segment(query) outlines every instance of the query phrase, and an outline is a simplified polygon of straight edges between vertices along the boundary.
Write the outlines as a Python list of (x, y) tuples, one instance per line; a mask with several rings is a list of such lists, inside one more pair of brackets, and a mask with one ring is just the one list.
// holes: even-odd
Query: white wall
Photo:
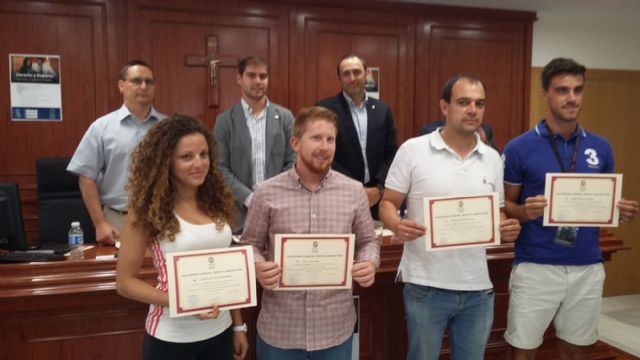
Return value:
[(589, 0), (576, 3), (575, 1), (558, 0), (551, 6), (538, 10), (538, 21), (534, 23), (532, 58), (532, 66), (544, 66), (547, 62), (556, 57), (570, 57), (590, 68), (625, 70), (640, 70), (640, 0), (625, 1), (609, 0), (604, 4), (599, 5)]

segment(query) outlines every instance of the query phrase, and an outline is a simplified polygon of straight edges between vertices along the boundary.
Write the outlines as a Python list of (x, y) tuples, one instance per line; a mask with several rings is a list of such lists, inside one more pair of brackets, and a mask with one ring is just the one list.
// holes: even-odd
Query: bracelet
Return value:
[(245, 334), (248, 330), (247, 325), (246, 323), (241, 324), (243, 325), (233, 326), (232, 330), (235, 332), (245, 332)]

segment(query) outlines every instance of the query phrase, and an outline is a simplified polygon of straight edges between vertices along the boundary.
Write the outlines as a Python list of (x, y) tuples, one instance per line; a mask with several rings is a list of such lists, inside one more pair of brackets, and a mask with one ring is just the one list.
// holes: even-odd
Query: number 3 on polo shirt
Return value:
[(596, 150), (592, 149), (593, 148), (589, 148), (585, 150), (584, 153), (587, 157), (586, 161), (589, 165), (596, 166), (599, 164), (599, 159), (598, 159)]

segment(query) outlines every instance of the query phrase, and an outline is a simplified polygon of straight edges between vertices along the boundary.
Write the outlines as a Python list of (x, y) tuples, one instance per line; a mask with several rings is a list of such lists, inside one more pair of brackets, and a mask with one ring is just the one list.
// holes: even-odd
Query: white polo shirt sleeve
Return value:
[(411, 185), (411, 172), (413, 165), (412, 157), (410, 155), (409, 147), (406, 142), (401, 145), (397, 152), (391, 165), (385, 183), (385, 188), (400, 192), (406, 194), (409, 192)]

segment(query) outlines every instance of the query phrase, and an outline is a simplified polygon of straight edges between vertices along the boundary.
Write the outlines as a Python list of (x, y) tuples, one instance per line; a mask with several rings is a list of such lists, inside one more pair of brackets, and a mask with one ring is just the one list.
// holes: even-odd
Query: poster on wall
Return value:
[(11, 121), (62, 121), (61, 94), (60, 55), (26, 54), (9, 54), (10, 76)]
[(380, 69), (377, 67), (368, 67), (367, 72), (365, 83), (365, 91), (368, 97), (371, 97), (376, 99), (380, 99), (380, 91), (379, 86), (380, 84), (379, 79)]

